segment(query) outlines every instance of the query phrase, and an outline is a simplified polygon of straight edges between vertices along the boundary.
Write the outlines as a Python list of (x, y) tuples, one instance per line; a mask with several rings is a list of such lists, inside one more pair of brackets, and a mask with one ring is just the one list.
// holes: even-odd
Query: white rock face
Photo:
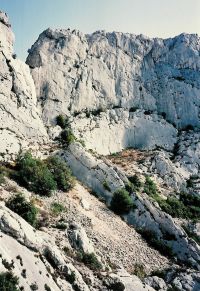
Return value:
[(94, 248), (91, 241), (89, 239), (84, 229), (81, 225), (78, 225), (77, 223), (74, 223), (70, 224), (68, 229), (67, 234), (71, 243), (72, 247), (74, 247), (74, 248), (82, 251), (85, 253), (95, 253)]
[(1, 42), (0, 51), (0, 80), (1, 78), (0, 87), (0, 137), (1, 141), (0, 150), (0, 160), (9, 160), (17, 154), (19, 150), (34, 144), (41, 143), (48, 140), (47, 133), (42, 121), (41, 121), (39, 112), (36, 106), (37, 102), (34, 83), (28, 66), (16, 58), (13, 54), (13, 36), (7, 16), (0, 12), (0, 44)]
[(42, 33), (30, 51), (27, 62), (32, 69), (32, 73), (36, 86), (37, 97), (43, 110), (43, 119), (46, 125), (55, 124), (55, 117), (59, 114), (73, 115), (72, 126), (77, 136), (85, 140), (86, 146), (102, 154), (118, 151), (129, 146), (145, 149), (160, 147), (171, 150), (176, 140), (177, 130), (173, 127), (183, 128), (188, 125), (199, 126), (199, 110), (200, 76), (199, 72), (200, 64), (199, 52), (200, 48), (200, 40), (197, 35), (182, 34), (172, 39), (150, 39), (142, 35), (137, 36), (132, 34), (96, 32), (91, 35), (84, 35), (77, 31), (48, 29)]
[[(75, 274), (75, 282), (81, 291), (89, 291), (89, 289), (78, 270), (70, 263), (67, 262), (64, 255), (61, 250), (58, 249), (53, 238), (41, 231), (37, 231), (19, 216), (10, 210), (1, 202), (0, 209), (0, 250), (2, 255), (2, 259), (6, 259), (9, 263), (13, 260), (14, 264), (13, 273), (21, 278), (20, 283), (24, 286), (26, 291), (30, 290), (31, 283), (36, 283), (41, 291), (45, 290), (44, 284), (46, 283), (49, 286), (54, 290), (69, 291), (73, 290), (70, 284), (65, 280), (57, 276), (53, 281), (53, 275), (54, 271), (51, 264), (49, 262), (53, 263), (54, 267), (69, 276), (73, 271)], [(21, 273), (23, 268), (27, 268), (27, 278), (23, 279)], [(0, 261), (0, 270), (5, 271), (3, 261)], [(20, 261), (24, 263), (24, 267), (20, 266)], [(17, 258), (15, 257), (20, 255), (21, 259)], [(43, 271), (41, 275), (39, 271)]]

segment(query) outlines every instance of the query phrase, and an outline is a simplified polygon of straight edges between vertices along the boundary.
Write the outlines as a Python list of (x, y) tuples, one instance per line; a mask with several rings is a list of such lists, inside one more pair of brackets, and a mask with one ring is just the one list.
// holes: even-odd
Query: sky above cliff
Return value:
[(15, 46), (15, 50), (18, 56), (24, 60), (28, 50), (43, 30), (49, 27), (56, 28), (75, 28), (85, 33), (90, 33), (99, 30), (128, 32), (137, 34), (141, 33), (151, 37), (157, 37), (168, 38), (179, 34), (183, 32), (200, 34), (200, 0), (108, 0), (19, 0), (0, 0), (0, 10), (6, 11), (9, 16), (16, 39)]

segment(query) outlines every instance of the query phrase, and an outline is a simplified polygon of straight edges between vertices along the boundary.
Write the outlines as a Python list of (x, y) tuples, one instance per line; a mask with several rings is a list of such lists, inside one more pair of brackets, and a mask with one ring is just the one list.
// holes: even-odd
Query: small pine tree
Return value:
[(21, 217), (29, 223), (34, 227), (36, 226), (37, 222), (37, 210), (33, 203), (27, 201), (23, 195), (24, 194), (19, 193), (12, 197), (6, 202), (6, 206), (14, 212), (21, 216)]
[(118, 189), (113, 195), (111, 202), (111, 209), (117, 214), (124, 214), (129, 213), (132, 208), (134, 207), (134, 203), (133, 203), (132, 199), (129, 194), (125, 189)]

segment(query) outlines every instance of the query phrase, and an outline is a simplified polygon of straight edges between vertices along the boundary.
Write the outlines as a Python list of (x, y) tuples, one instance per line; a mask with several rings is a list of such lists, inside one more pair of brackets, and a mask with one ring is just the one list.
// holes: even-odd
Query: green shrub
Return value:
[(183, 218), (195, 220), (199, 220), (200, 218), (200, 199), (197, 197), (189, 194), (183, 193), (179, 194), (180, 198), (181, 199), (179, 199), (174, 196), (170, 196), (165, 200), (157, 194), (152, 196), (158, 203), (162, 210), (167, 213), (169, 214), (173, 217)]
[(132, 208), (133, 210), (134, 204), (128, 192), (124, 189), (118, 189), (113, 195), (111, 202), (111, 209), (117, 214), (124, 214), (129, 213)]
[(157, 237), (156, 233), (150, 230), (146, 229), (137, 229), (137, 230), (147, 242), (149, 245), (157, 250), (162, 254), (171, 258), (173, 257), (173, 253), (172, 248), (163, 242), (159, 239)]
[(60, 157), (56, 156), (53, 156), (47, 159), (47, 166), (50, 171), (52, 174), (57, 184), (57, 188), (63, 191), (68, 191), (74, 187), (75, 182), (74, 178), (71, 173), (70, 169), (67, 167), (66, 162), (63, 161)]
[(62, 129), (65, 129), (69, 124), (68, 118), (62, 115), (58, 115), (56, 118), (56, 122), (58, 126), (59, 125)]
[(147, 195), (152, 196), (157, 194), (158, 190), (156, 185), (152, 179), (150, 177), (146, 176), (144, 187), (144, 191)]
[(65, 277), (66, 280), (71, 284), (73, 284), (75, 282), (76, 278), (75, 272), (73, 270), (70, 274), (66, 274)]
[(51, 288), (46, 284), (45, 283), (44, 288), (46, 291), (51, 291)]
[(0, 290), (3, 291), (20, 291), (18, 284), (19, 284), (19, 280), (18, 277), (15, 276), (11, 273), (13, 272), (4, 272), (0, 273)]
[(34, 227), (36, 226), (37, 222), (37, 210), (33, 203), (27, 201), (23, 195), (24, 194), (19, 193), (12, 197), (6, 202), (6, 206), (14, 212), (21, 216), (21, 217)]
[(139, 191), (142, 186), (142, 183), (137, 175), (136, 174), (132, 176), (129, 176), (128, 178), (129, 180), (133, 186), (135, 191)]
[(63, 222), (57, 222), (55, 226), (55, 228), (62, 230), (66, 230), (67, 226), (67, 224)]
[(61, 142), (63, 145), (68, 147), (71, 143), (73, 143), (76, 139), (72, 131), (70, 130), (72, 129), (65, 129), (61, 132), (60, 139), (61, 137)]
[(98, 260), (95, 254), (93, 253), (81, 253), (81, 261), (92, 270), (96, 271), (101, 269), (102, 267), (102, 265)]
[(18, 157), (17, 164), (17, 168), (18, 172), (17, 172), (15, 177), (17, 178), (18, 182), (24, 186), (29, 190), (39, 194), (41, 195), (45, 195), (50, 196), (52, 192), (52, 191), (56, 189), (56, 182), (54, 179), (53, 175), (50, 171), (45, 163), (39, 159), (33, 158), (30, 152), (26, 152), (26, 153)]
[(56, 202), (53, 202), (51, 205), (51, 210), (54, 215), (59, 215), (61, 212), (65, 211), (65, 207), (61, 204)]
[(141, 279), (145, 279), (144, 278), (146, 275), (146, 273), (143, 265), (141, 264), (135, 264), (134, 269), (134, 275), (135, 275)]
[(105, 189), (105, 190), (110, 191), (111, 191), (111, 190), (107, 181), (105, 180), (104, 179), (103, 185)]

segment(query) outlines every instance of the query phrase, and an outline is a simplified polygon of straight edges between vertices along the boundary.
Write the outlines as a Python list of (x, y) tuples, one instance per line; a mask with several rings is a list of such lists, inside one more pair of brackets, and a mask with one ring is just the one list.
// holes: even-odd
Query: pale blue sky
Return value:
[(97, 30), (104, 29), (107, 31), (117, 31), (128, 32), (137, 34), (141, 33), (151, 37), (161, 37), (165, 38), (177, 35), (183, 32), (194, 33), (200, 34), (200, 0), (56, 0), (0, 0), (0, 9), (8, 13), (16, 38), (15, 48), (17, 55), (24, 60), (27, 54), (27, 50), (34, 42), (42, 31), (48, 27), (67, 28), (75, 28), (85, 33), (90, 33)]

